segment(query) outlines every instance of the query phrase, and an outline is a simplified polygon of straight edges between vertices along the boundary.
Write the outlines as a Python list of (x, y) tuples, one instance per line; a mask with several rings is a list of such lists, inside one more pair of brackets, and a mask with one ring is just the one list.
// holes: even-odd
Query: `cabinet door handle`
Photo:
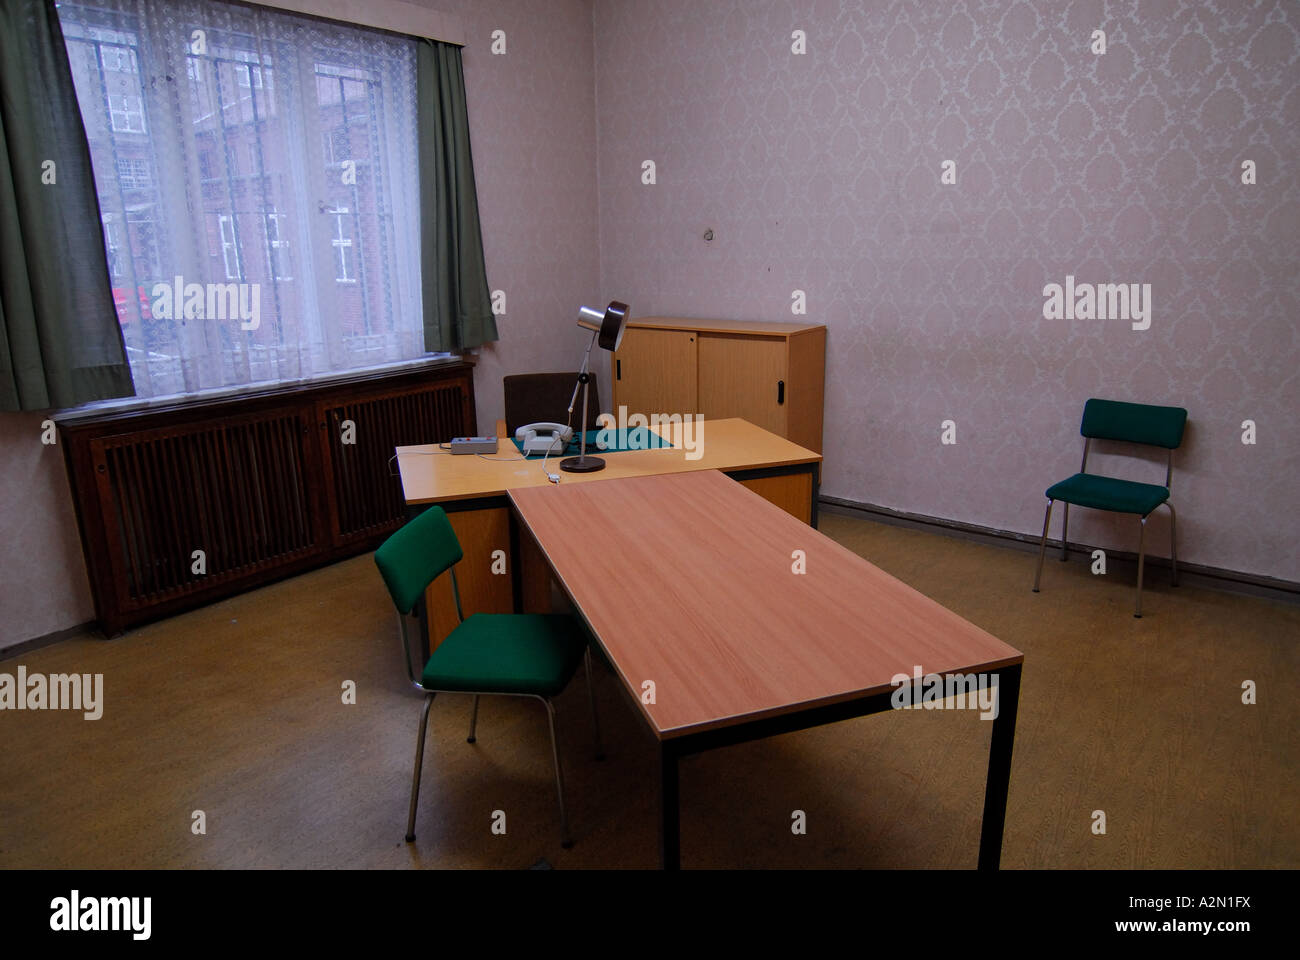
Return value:
[(785, 384), (784, 380), (778, 380), (777, 389), (777, 401), (778, 405), (783, 405), (785, 397)]
[(621, 381), (621, 359), (616, 359), (616, 379)]

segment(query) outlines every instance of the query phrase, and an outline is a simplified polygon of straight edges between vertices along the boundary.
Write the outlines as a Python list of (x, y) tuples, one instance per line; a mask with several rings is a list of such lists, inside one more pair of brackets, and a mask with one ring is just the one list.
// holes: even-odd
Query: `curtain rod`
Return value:
[(432, 39), (459, 46), (465, 46), (464, 28), (460, 18), (402, 0), (248, 0), (254, 4), (317, 17)]

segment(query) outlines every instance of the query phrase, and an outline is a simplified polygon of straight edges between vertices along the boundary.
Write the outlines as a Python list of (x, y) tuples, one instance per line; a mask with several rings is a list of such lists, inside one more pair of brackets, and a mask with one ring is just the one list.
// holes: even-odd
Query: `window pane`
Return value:
[(92, 154), (117, 307), (139, 396), (157, 396), (268, 380), (291, 379), (424, 356), (420, 298), (414, 41), (256, 7), (219, 3), (105, 0), (92, 5), (65, 1), (58, 6)]

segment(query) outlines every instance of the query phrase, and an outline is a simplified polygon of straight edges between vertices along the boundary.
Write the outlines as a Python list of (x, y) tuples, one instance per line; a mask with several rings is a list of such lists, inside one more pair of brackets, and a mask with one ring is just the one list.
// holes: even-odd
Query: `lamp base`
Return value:
[(568, 472), (583, 473), (601, 471), (607, 466), (603, 458), (581, 455), (575, 457), (571, 457), (561, 460), (559, 465), (561, 470)]

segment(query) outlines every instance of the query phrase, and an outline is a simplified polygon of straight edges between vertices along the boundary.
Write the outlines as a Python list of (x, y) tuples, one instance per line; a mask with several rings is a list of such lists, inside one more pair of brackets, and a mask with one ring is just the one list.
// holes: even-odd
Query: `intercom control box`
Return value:
[(450, 454), (457, 455), (496, 453), (498, 449), (498, 442), (496, 437), (460, 437), (451, 439), (450, 448)]

